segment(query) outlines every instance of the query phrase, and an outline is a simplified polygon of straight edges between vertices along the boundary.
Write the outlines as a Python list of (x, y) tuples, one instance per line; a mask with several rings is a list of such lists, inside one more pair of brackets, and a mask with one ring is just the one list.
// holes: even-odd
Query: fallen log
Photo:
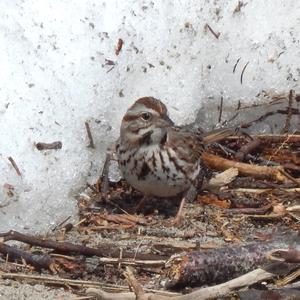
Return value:
[[(166, 267), (168, 267), (166, 288), (175, 288), (189, 286), (200, 286), (208, 284), (214, 284), (224, 282), (253, 270), (258, 267), (269, 263), (268, 253), (275, 249), (289, 249), (291, 244), (297, 252), (300, 248), (299, 237), (295, 236), (293, 238), (281, 236), (267, 242), (255, 242), (244, 245), (232, 246), (204, 251), (197, 251), (187, 252), (179, 255), (175, 255), (167, 262)], [(281, 258), (284, 252), (281, 251)], [(297, 243), (293, 245), (296, 239)]]

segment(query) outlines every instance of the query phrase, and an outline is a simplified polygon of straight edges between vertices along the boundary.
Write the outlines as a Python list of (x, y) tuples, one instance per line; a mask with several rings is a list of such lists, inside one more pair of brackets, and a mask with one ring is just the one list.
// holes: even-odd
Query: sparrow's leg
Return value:
[(145, 195), (143, 197), (133, 209), (134, 214), (135, 213), (140, 212), (144, 209), (146, 204), (149, 200), (150, 199), (149, 196)]
[(206, 167), (202, 166), (201, 170), (197, 178), (196, 183), (196, 184), (191, 186), (188, 190), (183, 196), (181, 200), (179, 208), (176, 215), (174, 219), (171, 223), (174, 226), (181, 226), (184, 218), (184, 206), (186, 202), (186, 201), (190, 202), (194, 200), (197, 196), (199, 190), (201, 190), (205, 176)]
[(186, 197), (184, 197), (186, 196), (182, 197), (179, 208), (175, 217), (171, 222), (171, 225), (174, 226), (178, 227), (182, 225), (184, 217), (183, 210), (186, 200)]
[(181, 199), (181, 201), (179, 207), (179, 208), (175, 217), (171, 223), (172, 226), (180, 227), (183, 223), (184, 217), (184, 206), (187, 201), (190, 202), (194, 200), (197, 195), (197, 190), (195, 186), (191, 186), (187, 192), (185, 192)]

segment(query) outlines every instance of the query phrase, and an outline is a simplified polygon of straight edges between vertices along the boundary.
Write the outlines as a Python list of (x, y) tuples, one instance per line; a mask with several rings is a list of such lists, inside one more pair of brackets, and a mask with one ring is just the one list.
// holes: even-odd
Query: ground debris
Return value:
[[(299, 265), (299, 241), (293, 243), (285, 240), (294, 233), (300, 231), (300, 203), (299, 199), (300, 187), (300, 161), (299, 157), (300, 135), (295, 133), (278, 135), (240, 135), (228, 137), (219, 144), (211, 144), (204, 156), (204, 161), (213, 171), (211, 177), (207, 179), (194, 201), (185, 203), (183, 225), (178, 228), (170, 226), (170, 218), (176, 214), (180, 199), (151, 199), (139, 212), (134, 209), (143, 197), (141, 193), (133, 189), (123, 180), (116, 182), (110, 182), (105, 174), (94, 184), (87, 184), (87, 189), (78, 198), (79, 223), (75, 224), (68, 223), (59, 225), (47, 236), (31, 236), (15, 231), (11, 231), (1, 234), (0, 247), (3, 261), (0, 260), (0, 277), (29, 281), (39, 277), (38, 282), (53, 285), (72, 286), (81, 292), (80, 296), (87, 297), (82, 287), (102, 288), (106, 299), (116, 299), (116, 291), (121, 299), (135, 299), (135, 294), (128, 291), (127, 284), (123, 271), (126, 266), (135, 267), (134, 278), (146, 293), (141, 293), (141, 299), (167, 299), (172, 296), (178, 299), (208, 299), (208, 295), (218, 297), (232, 295), (233, 291), (242, 299), (248, 299), (252, 294), (262, 298), (264, 294), (252, 289), (247, 293), (240, 292), (238, 288), (247, 286), (250, 281), (254, 283), (279, 276), (277, 281), (285, 284), (299, 277), (297, 270), (289, 274)], [(164, 274), (168, 275), (168, 287), (184, 288), (194, 286), (221, 284), (211, 287), (203, 288), (190, 294), (182, 295), (165, 291)], [(284, 263), (292, 268), (282, 268), (280, 274), (256, 269), (266, 263)], [(277, 290), (270, 284), (265, 290), (271, 293), (278, 293), (284, 297), (295, 290), (283, 287)], [(48, 276), (44, 282), (40, 274), (55, 273), (56, 278)], [(17, 245), (9, 246), (9, 241), (18, 241)], [(20, 241), (27, 246), (20, 246)], [(227, 280), (242, 275), (231, 281)], [(109, 151), (108, 158), (113, 155)], [(104, 169), (110, 168), (108, 163)]]

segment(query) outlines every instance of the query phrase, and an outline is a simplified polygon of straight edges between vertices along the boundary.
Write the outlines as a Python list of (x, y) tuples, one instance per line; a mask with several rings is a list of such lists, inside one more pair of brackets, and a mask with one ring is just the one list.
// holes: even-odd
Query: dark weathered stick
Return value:
[[(245, 159), (245, 160), (254, 162), (259, 163), (263, 165), (274, 166), (278, 166), (278, 164), (272, 161), (263, 159), (264, 158), (254, 156), (250, 154), (246, 154)], [(226, 155), (230, 154), (235, 156), (237, 152), (223, 145), (219, 144), (216, 143), (216, 144)]]
[(168, 265), (169, 266), (167, 287), (171, 288), (183, 286), (199, 286), (207, 284), (218, 283), (228, 280), (246, 273), (256, 268), (269, 262), (267, 253), (275, 248), (289, 248), (291, 241), (288, 237), (285, 236), (269, 242), (257, 242), (241, 246), (234, 246), (215, 249), (210, 249), (206, 251), (194, 251), (175, 256), (169, 260)]
[[(296, 144), (300, 144), (300, 134), (264, 134), (260, 135), (253, 135), (251, 136), (255, 139), (256, 138), (263, 139), (261, 140), (265, 143), (279, 143)], [(225, 139), (227, 140), (237, 140), (241, 138), (241, 137), (237, 135), (235, 136), (230, 136)]]
[(256, 208), (252, 207), (240, 208), (234, 208), (225, 210), (225, 212), (223, 212), (227, 215), (234, 214), (248, 214), (263, 215), (267, 213), (273, 205), (269, 204), (263, 207)]
[(95, 147), (93, 139), (90, 128), (89, 124), (86, 120), (85, 125), (86, 130), (88, 137), (89, 141), (89, 145), (87, 147), (95, 149)]
[(216, 39), (218, 39), (220, 35), (220, 33), (217, 33), (210, 27), (211, 26), (206, 23), (205, 28), (209, 29), (210, 32), (214, 35)]
[(49, 143), (45, 143), (39, 142), (35, 144), (36, 148), (41, 151), (42, 150), (47, 150), (56, 149), (54, 150), (61, 149), (62, 147), (62, 142), (60, 141), (54, 141), (56, 142)]
[[(57, 242), (52, 240), (40, 239), (36, 237), (28, 235), (25, 235), (16, 231), (11, 230), (11, 231), (4, 233), (0, 233), (0, 237), (2, 237), (4, 242), (6, 241), (13, 240), (23, 242), (31, 245), (40, 247), (53, 249), (59, 252), (64, 253), (75, 253), (84, 255), (88, 256), (111, 257), (118, 258), (120, 254), (119, 249), (115, 245), (109, 244), (98, 245), (98, 248), (92, 248), (80, 245), (78, 245), (66, 242)], [(122, 258), (132, 258), (144, 260), (162, 260), (166, 258), (159, 255), (149, 254), (143, 254), (126, 251), (123, 251)]]
[(286, 133), (288, 132), (290, 128), (290, 124), (293, 112), (292, 114), (292, 110), (293, 100), (294, 91), (292, 90), (290, 90), (289, 94), (288, 111), (286, 119), (285, 125), (282, 131), (282, 133)]
[(233, 68), (233, 73), (235, 73), (236, 68), (241, 58), (238, 58), (238, 59), (235, 64)]
[(40, 269), (44, 268), (45, 269), (49, 269), (54, 268), (55, 262), (55, 260), (48, 255), (46, 254), (41, 255), (39, 254), (34, 254), (26, 252), (15, 247), (10, 246), (0, 242), (0, 253), (5, 254), (3, 255), (8, 255), (9, 259), (23, 259), (27, 262), (26, 263), (31, 265), (40, 270)]
[(249, 62), (249, 60), (245, 65), (241, 73), (240, 80), (241, 85), (243, 82), (243, 76), (247, 66), (248, 66)]
[(220, 105), (219, 110), (219, 114), (218, 123), (220, 123), (222, 119), (223, 107), (223, 96), (221, 96)]
[(240, 150), (236, 153), (235, 158), (240, 161), (244, 161), (248, 154), (252, 153), (252, 152), (260, 147), (262, 142), (260, 139), (254, 139), (248, 143), (240, 148)]
[(241, 128), (246, 128), (250, 127), (254, 123), (260, 122), (271, 116), (275, 115), (276, 114), (289, 114), (289, 113), (293, 115), (293, 114), (297, 115), (299, 114), (299, 110), (295, 108), (290, 108), (292, 109), (278, 110), (274, 111), (270, 111), (264, 114), (258, 118), (256, 119), (240, 125)]

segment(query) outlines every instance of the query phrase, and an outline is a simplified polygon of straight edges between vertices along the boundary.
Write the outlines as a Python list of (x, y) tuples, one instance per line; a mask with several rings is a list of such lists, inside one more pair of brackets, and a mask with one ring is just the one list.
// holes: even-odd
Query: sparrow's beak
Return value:
[(174, 124), (174, 122), (170, 119), (168, 115), (166, 115), (162, 118), (171, 126), (175, 125)]

